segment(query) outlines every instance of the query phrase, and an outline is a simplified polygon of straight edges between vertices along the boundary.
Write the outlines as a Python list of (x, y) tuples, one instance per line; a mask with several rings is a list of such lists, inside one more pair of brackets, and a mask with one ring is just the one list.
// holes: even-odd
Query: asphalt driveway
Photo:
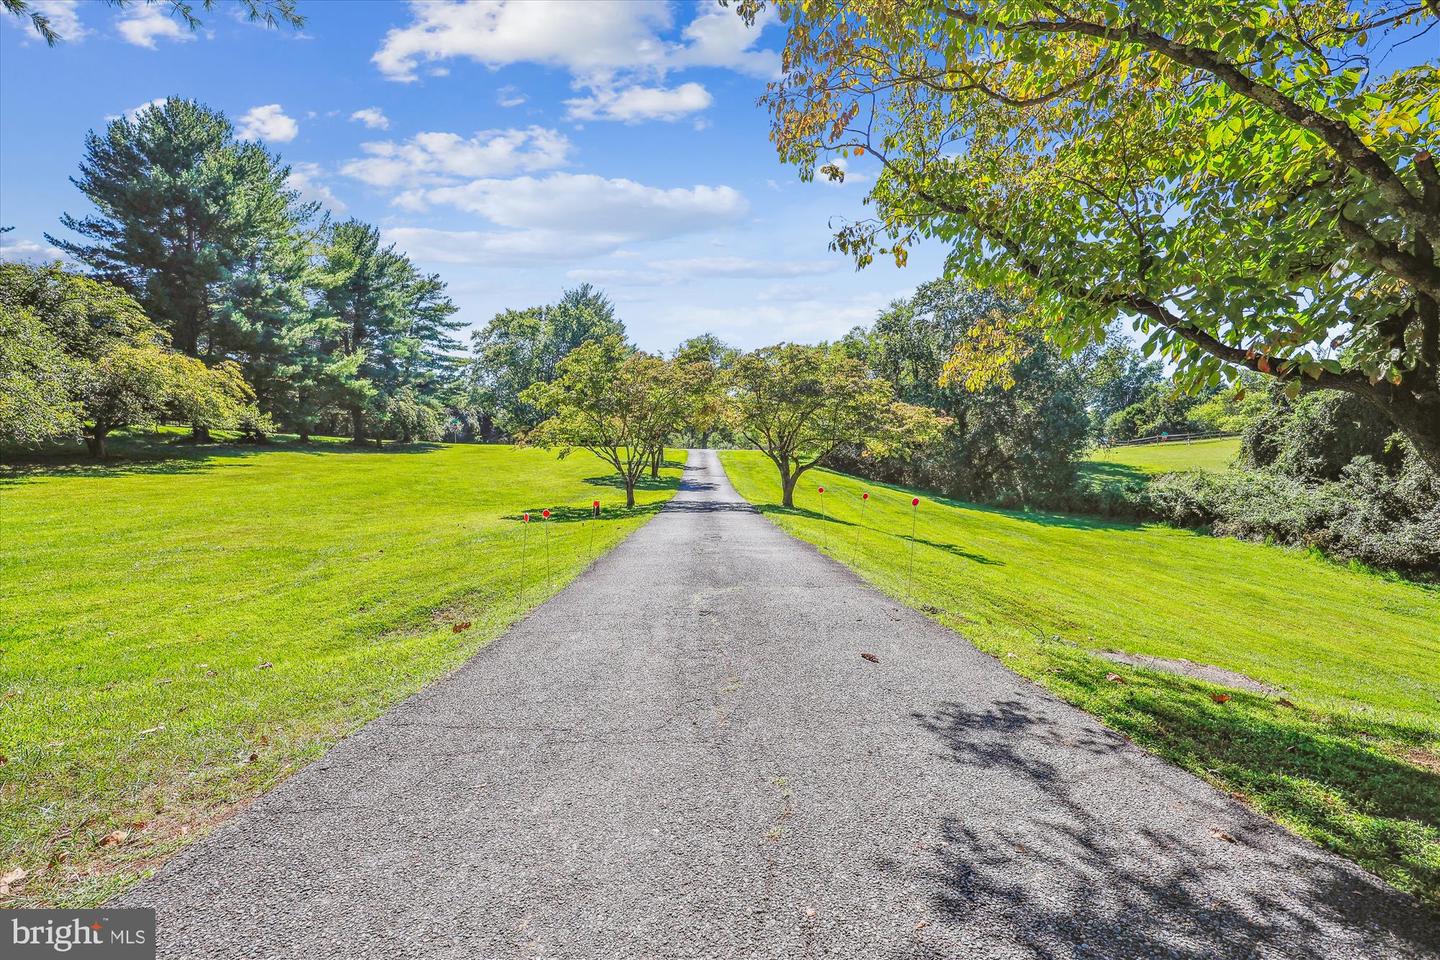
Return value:
[(1440, 956), (1440, 924), (1414, 901), (1252, 813), (1199, 780), (1152, 757), (970, 647), (961, 637), (880, 595), (835, 563), (786, 536), (739, 500), (712, 451), (692, 451), (681, 493), (649, 524), (457, 672), (372, 722), (118, 901), (158, 907), (163, 957), (516, 957), (1375, 958)]

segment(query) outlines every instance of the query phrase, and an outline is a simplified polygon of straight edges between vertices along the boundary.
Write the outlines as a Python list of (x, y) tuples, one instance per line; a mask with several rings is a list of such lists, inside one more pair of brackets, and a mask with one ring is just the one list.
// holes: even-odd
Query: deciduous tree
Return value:
[[(1117, 317), (1133, 319), (1149, 336), (1147, 347), (1172, 362), (1181, 381), (1198, 388), (1244, 368), (1277, 378), (1290, 389), (1339, 388), (1377, 406), (1440, 470), (1440, 175), (1433, 155), (1440, 146), (1440, 69), (1434, 60), (1395, 70), (1384, 54), (1436, 22), (1434, 3), (1309, 0), (1224, 4), (1142, 0), (1126, 3), (942, 0), (780, 0), (775, 5), (789, 25), (784, 74), (767, 93), (777, 151), (806, 176), (844, 177), (837, 156), (866, 155), (880, 168), (869, 194), (875, 219), (842, 225), (833, 242), (863, 265), (884, 253), (903, 263), (910, 247), (928, 237), (950, 245), (952, 266), (979, 284), (1015, 288), (1033, 306), (1009, 325), (1035, 328), (1071, 351), (1098, 340)], [(764, 2), (741, 0), (741, 13), (752, 17)], [(990, 359), (1007, 360), (1004, 337)]]
[(782, 344), (754, 351), (737, 358), (727, 377), (730, 421), (734, 430), (774, 462), (780, 476), (783, 506), (794, 507), (794, 489), (801, 475), (843, 445), (857, 445), (873, 456), (887, 455), (935, 441), (947, 421), (930, 409), (897, 401), (889, 382), (869, 375), (861, 363), (833, 347)]
[(615, 336), (624, 339), (625, 329), (607, 296), (588, 283), (564, 292), (558, 304), (501, 312), (472, 337), (474, 360), (471, 367), (471, 386), (477, 405), (487, 408), (496, 428), (512, 435), (523, 434), (543, 420), (545, 415), (519, 398), (531, 384), (551, 382), (556, 376), (559, 362), (579, 345)]
[(662, 455), (665, 439), (683, 424), (694, 383), (688, 367), (631, 349), (619, 336), (613, 334), (598, 341), (585, 341), (559, 361), (554, 381), (536, 383), (523, 392), (521, 400), (549, 416), (525, 436), (525, 443), (559, 449), (562, 458), (576, 448), (588, 450), (614, 468), (625, 489), (627, 507), (634, 507), (634, 489), (659, 450)]

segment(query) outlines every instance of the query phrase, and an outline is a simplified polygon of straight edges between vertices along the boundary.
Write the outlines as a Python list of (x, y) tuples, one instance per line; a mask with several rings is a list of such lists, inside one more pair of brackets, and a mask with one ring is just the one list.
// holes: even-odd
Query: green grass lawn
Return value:
[[(787, 532), (816, 544), (890, 595), (918, 606), (1018, 672), (1101, 718), (1106, 724), (1304, 835), (1354, 860), (1399, 887), (1440, 905), (1440, 587), (1386, 579), (1292, 551), (1161, 526), (1118, 523), (1067, 515), (989, 509), (827, 472), (807, 473), (794, 510), (781, 509), (776, 470), (760, 453), (732, 451), (721, 456), (735, 487)], [(1227, 689), (1168, 673), (1120, 665), (1091, 654), (1103, 649), (1196, 661), (1236, 671), (1283, 690), (1274, 697)], [(914, 588), (907, 584), (912, 493), (922, 498), (914, 540)], [(822, 483), (826, 518), (821, 517), (816, 487)], [(871, 491), (870, 506), (861, 507), (861, 489)]]
[(1079, 465), (1080, 484), (1095, 487), (1128, 484), (1141, 486), (1149, 476), (1161, 473), (1194, 470), (1209, 472), (1223, 472), (1231, 466), (1239, 452), (1240, 440), (1237, 436), (1185, 442), (1181, 441), (1117, 447), (1108, 450), (1096, 449)]
[[(581, 452), (559, 462), (553, 453), (502, 446), (432, 445), (360, 449), (337, 444), (179, 448), (148, 436), (116, 442), (115, 453), (133, 458), (99, 465), (64, 455), (0, 470), (0, 875), (27, 870), (0, 905), (95, 904), (404, 696), (452, 669), (642, 523), (677, 486), (677, 461), (636, 495), (641, 506), (629, 513), (601, 461)], [(548, 527), (551, 565), (544, 564), (546, 529), (532, 522), (522, 577), (520, 512), (559, 507)], [(608, 507), (600, 522), (587, 522), (595, 497)]]

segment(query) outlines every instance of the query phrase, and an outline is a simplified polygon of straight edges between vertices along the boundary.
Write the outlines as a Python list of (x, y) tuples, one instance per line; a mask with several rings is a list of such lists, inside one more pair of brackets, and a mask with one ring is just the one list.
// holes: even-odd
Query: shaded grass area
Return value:
[[(395, 702), (458, 665), (645, 521), (678, 485), (678, 453), (628, 512), (603, 480), (600, 461), (579, 452), (562, 461), (543, 451), (477, 445), (358, 448), (338, 443), (174, 447), (161, 435), (120, 438), (114, 460), (101, 464), (59, 456), (0, 470), (0, 876), (22, 867), (29, 875), (0, 900), (10, 906), (97, 903)], [(582, 522), (540, 524), (543, 507)], [(590, 521), (590, 502), (598, 497), (606, 507), (600, 521)], [(526, 510), (535, 519), (527, 528), (515, 519)]]
[[(721, 459), (738, 491), (787, 532), (817, 545), (887, 593), (928, 612), (1016, 671), (1102, 719), (1104, 723), (1308, 837), (1434, 904), (1440, 904), (1440, 629), (1440, 587), (1384, 579), (1290, 551), (1154, 525), (1128, 524), (1060, 514), (1001, 511), (827, 472), (809, 476), (793, 510), (782, 509), (774, 468), (759, 453), (724, 452)], [(1223, 688), (1196, 679), (1104, 661), (1089, 651), (1105, 649), (1196, 661), (1234, 670), (1282, 690), (1276, 697)], [(922, 497), (913, 540), (911, 495)], [(815, 487), (825, 486), (823, 510)], [(907, 579), (913, 549), (914, 578)]]

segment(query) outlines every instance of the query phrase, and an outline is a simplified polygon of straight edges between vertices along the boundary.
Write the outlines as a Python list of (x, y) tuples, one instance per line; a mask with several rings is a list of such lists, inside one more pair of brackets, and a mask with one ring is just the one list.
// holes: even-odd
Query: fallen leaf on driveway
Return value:
[(1239, 843), (1233, 836), (1226, 832), (1217, 828), (1212, 827), (1211, 830), (1212, 835), (1216, 838), (1232, 844)]
[(118, 846), (124, 843), (129, 837), (129, 832), (122, 830), (116, 830), (101, 839), (100, 846), (105, 847), (109, 847)]
[(1123, 684), (1127, 681), (1121, 676), (1112, 672), (1108, 672), (1106, 675), (1106, 679), (1111, 682)]
[(811, 907), (805, 907), (805, 915), (808, 919), (812, 919), (816, 916), (816, 912), (815, 908)]
[(28, 874), (25, 869), (17, 867), (0, 877), (0, 895), (8, 894), (10, 890), (10, 886), (24, 879)]
[(914, 929), (919, 930), (929, 925), (930, 921), (922, 919), (916, 923)]
[(862, 659), (872, 663), (878, 663), (880, 662), (878, 657), (872, 653), (866, 652), (862, 652), (860, 655)]
[(1230, 695), (1221, 693), (1216, 693), (1211, 695), (1211, 699), (1218, 704), (1223, 704), (1232, 699)]

